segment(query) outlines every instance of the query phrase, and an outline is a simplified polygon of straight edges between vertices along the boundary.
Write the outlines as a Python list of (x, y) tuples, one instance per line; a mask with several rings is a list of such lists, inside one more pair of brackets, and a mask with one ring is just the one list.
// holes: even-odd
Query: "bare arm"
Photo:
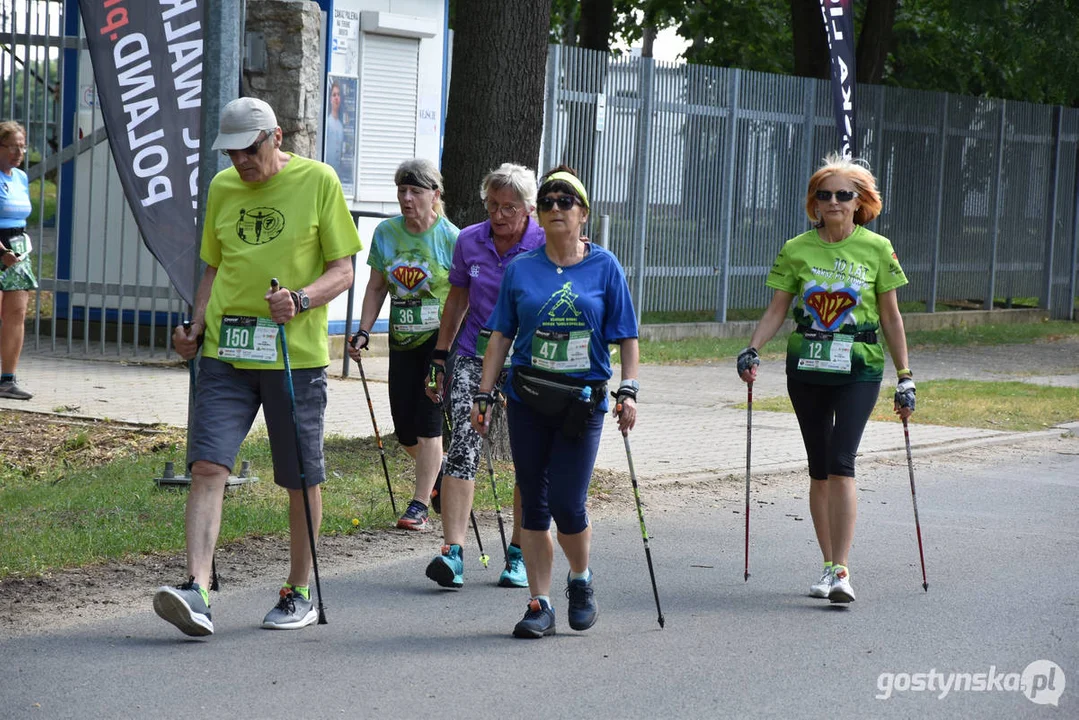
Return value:
[[(309, 307), (312, 308), (327, 304), (352, 284), (353, 276), (351, 256), (330, 261), (326, 263), (324, 271), (314, 282), (302, 288), (309, 298)], [(271, 319), (276, 323), (284, 323), (289, 321), (299, 313), (299, 309), (292, 297), (291, 292), (300, 288), (295, 289), (282, 287), (276, 292), (268, 291), (266, 297), (269, 304)]]
[[(639, 363), (639, 340), (635, 338), (625, 338), (620, 343), (621, 381), (638, 379)], [(627, 397), (622, 402), (621, 413), (616, 406), (615, 411), (618, 418), (619, 429), (624, 434), (628, 433), (635, 425), (637, 413), (636, 399)]]
[(756, 354), (776, 333), (785, 321), (787, 312), (794, 295), (785, 291), (776, 290), (769, 305), (757, 326), (751, 338), (749, 347), (739, 355), (737, 368), (739, 372), (739, 376), (745, 383), (753, 383), (756, 379), (759, 362)]
[(465, 315), (469, 308), (469, 292), (467, 288), (452, 285), (443, 309), (438, 337), (436, 344), (436, 349), (448, 350), (459, 330)]
[(776, 290), (770, 303), (753, 334), (749, 345), (759, 351), (778, 331), (785, 320), (789, 308), (794, 297), (792, 293)]
[(389, 290), (388, 283), (382, 272), (372, 268), (365, 291), (360, 318), (360, 328), (369, 332), (378, 316)]
[(888, 346), (888, 349), (897, 370), (909, 369), (909, 361), (903, 319), (898, 307), (895, 289), (877, 296), (880, 318), (880, 326)]

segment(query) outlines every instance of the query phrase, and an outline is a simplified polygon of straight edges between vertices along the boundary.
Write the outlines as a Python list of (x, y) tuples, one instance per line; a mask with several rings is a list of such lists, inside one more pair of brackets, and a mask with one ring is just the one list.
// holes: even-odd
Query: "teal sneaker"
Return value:
[(522, 552), (519, 546), (510, 544), (507, 550), (507, 563), (499, 578), (498, 586), (502, 587), (519, 588), (528, 588), (528, 579)]
[(426, 568), (426, 576), (442, 587), (453, 588), (459, 588), (463, 586), (463, 568), (462, 549), (460, 545), (444, 545), (440, 554), (433, 559)]

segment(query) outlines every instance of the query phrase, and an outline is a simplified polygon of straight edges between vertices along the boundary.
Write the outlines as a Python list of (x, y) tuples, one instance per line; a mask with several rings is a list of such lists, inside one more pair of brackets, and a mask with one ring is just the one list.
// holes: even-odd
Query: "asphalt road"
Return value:
[[(906, 463), (890, 461), (860, 465), (858, 531), (852, 557), (852, 580), (859, 599), (847, 608), (805, 596), (819, 563), (802, 482), (783, 480), (755, 484), (749, 582), (743, 582), (743, 488), (732, 484), (645, 501), (666, 627), (660, 630), (633, 508), (595, 522), (594, 557), (600, 622), (585, 634), (568, 630), (560, 587), (566, 563), (558, 556), (555, 571), (559, 635), (532, 642), (512, 639), (509, 632), (524, 610), (527, 591), (496, 588), (496, 569), (483, 570), (470, 557), (463, 591), (442, 591), (422, 576), (426, 553), (414, 553), (350, 575), (322, 568), (328, 624), (291, 633), (258, 629), (275, 588), (237, 589), (214, 596), (215, 637), (188, 639), (153, 615), (149, 599), (126, 616), (87, 626), (0, 642), (6, 668), (0, 679), (0, 707), (8, 718), (364, 718), (422, 716), (453, 718), (971, 717), (1079, 717), (1079, 440), (1057, 444), (985, 448), (919, 462), (916, 478), (930, 590), (922, 590)], [(940, 689), (952, 673), (984, 674), (988, 690)], [(931, 681), (935, 692), (909, 689)]]

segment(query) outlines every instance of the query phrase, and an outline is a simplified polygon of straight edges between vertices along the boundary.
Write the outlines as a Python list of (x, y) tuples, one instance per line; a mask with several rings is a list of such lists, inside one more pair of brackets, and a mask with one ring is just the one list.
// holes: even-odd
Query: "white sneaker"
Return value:
[(810, 586), (809, 597), (819, 598), (823, 599), (828, 598), (832, 583), (832, 567), (830, 566), (823, 570), (823, 573), (818, 581)]
[(848, 569), (843, 566), (833, 566), (832, 583), (827, 596), (831, 603), (849, 603), (855, 601), (855, 596), (850, 583), (850, 577)]

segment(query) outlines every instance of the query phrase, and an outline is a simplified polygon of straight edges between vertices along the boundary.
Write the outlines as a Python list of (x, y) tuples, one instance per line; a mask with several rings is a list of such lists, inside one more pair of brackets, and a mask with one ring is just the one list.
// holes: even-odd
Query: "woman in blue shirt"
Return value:
[(26, 152), (26, 131), (17, 121), (0, 122), (0, 254), (0, 365), (0, 398), (27, 400), (33, 397), (31, 393), (18, 385), (15, 374), (24, 339), (24, 324), (30, 290), (38, 287), (29, 256), (31, 246), (25, 225), (31, 209), (27, 174), (20, 168)]
[(555, 633), (555, 614), (550, 602), (553, 545), (549, 530), (552, 518), (557, 526), (559, 542), (571, 567), (567, 583), (569, 626), (584, 631), (595, 623), (597, 612), (589, 563), (591, 530), (586, 508), (587, 494), (607, 407), (607, 381), (612, 377), (608, 345), (621, 345), (621, 384), (615, 394), (622, 410), (618, 417), (619, 429), (626, 434), (635, 425), (639, 334), (625, 273), (612, 253), (581, 238), (590, 207), (586, 189), (572, 170), (562, 165), (547, 175), (538, 192), (538, 219), (546, 234), (546, 245), (522, 254), (505, 271), (494, 310), (486, 325), (492, 330), (471, 417), (476, 432), (486, 435), (493, 389), (512, 343), (512, 362), (505, 388), (511, 449), (522, 499), (522, 545), (531, 596), (524, 618), (514, 627), (514, 637), (537, 638)]

